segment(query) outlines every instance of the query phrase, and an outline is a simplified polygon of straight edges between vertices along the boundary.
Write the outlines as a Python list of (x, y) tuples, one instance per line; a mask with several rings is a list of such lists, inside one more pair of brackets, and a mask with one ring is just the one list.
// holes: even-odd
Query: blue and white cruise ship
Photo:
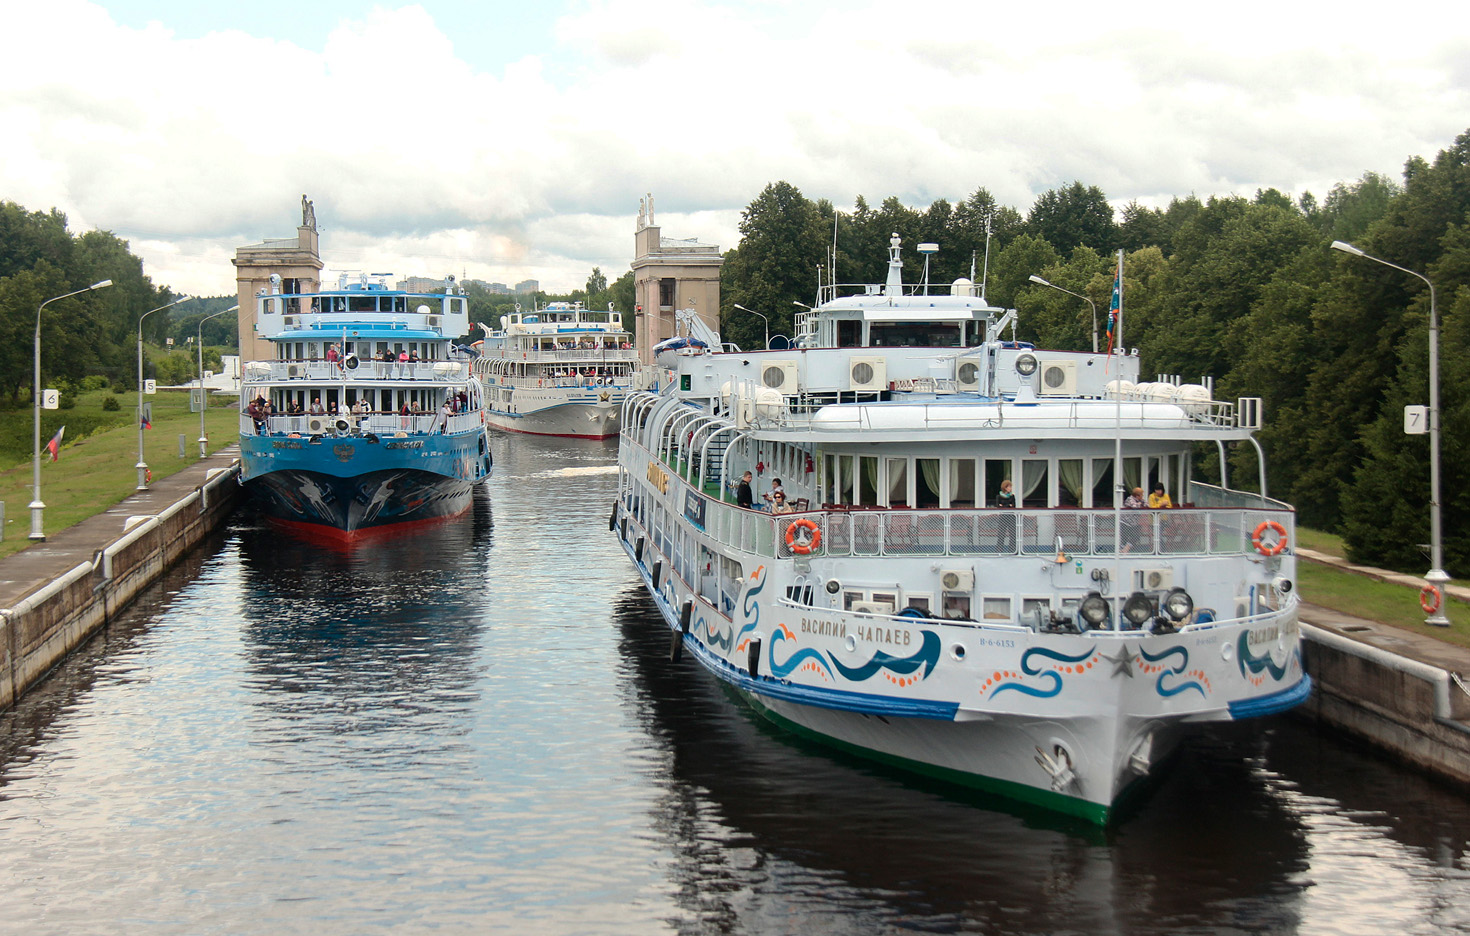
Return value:
[(260, 328), (276, 349), (275, 360), (250, 362), (243, 368), (241, 429), (242, 483), (271, 518), (337, 539), (351, 539), (362, 532), (458, 516), (470, 506), (473, 487), (489, 476), (492, 466), (480, 381), (471, 373), (471, 353), (453, 345), (452, 339), (469, 331), (467, 300), (450, 276), (442, 293), (420, 294), (391, 289), (384, 275), (361, 276), (353, 283), (343, 274), (337, 289), (305, 294), (284, 294), (275, 276), (270, 291), (258, 296)]

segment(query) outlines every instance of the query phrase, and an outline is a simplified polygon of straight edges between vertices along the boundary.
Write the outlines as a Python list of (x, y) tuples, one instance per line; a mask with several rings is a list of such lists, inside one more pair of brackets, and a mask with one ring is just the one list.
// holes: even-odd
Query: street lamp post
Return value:
[(1095, 305), (1092, 300), (1085, 296), (1056, 285), (1036, 275), (1030, 275), (1029, 280), (1034, 283), (1052, 288), (1087, 302), (1092, 312), (1092, 353), (1098, 353), (1099, 349), (1098, 326), (1098, 319)]
[(38, 306), (34, 339), (33, 430), (33, 499), (29, 506), (31, 513), (31, 527), (29, 539), (42, 542), (45, 538), (43, 528), (45, 506), (41, 497), (40, 447), (41, 377), (40, 365), (41, 339), (41, 314), (45, 306), (55, 301), (112, 285), (111, 279), (105, 279), (85, 288), (45, 300)]
[(238, 304), (227, 309), (202, 317), (198, 324), (198, 335), (196, 339), (196, 344), (198, 355), (198, 372), (200, 399), (200, 419), (201, 429), (198, 441), (201, 459), (208, 457), (205, 417), (207, 406), (207, 398), (204, 390), (203, 381), (202, 352), (202, 325), (207, 321), (215, 317), (239, 310)]
[(137, 484), (136, 491), (148, 491), (148, 468), (144, 455), (144, 423), (143, 392), (144, 388), (143, 365), (143, 322), (147, 316), (154, 313), (181, 303), (192, 297), (186, 295), (163, 306), (147, 311), (140, 317), (138, 325), (137, 350), (138, 381), (137, 388), (138, 398), (136, 419), (138, 436)]
[(765, 342), (762, 350), (768, 350), (770, 346), (769, 329), (769, 322), (767, 316), (763, 314), (742, 306), (737, 303), (732, 307), (748, 313), (756, 315), (762, 318), (765, 325)]
[(1448, 627), (1450, 622), (1444, 612), (1445, 602), (1443, 596), (1444, 585), (1450, 578), (1443, 568), (1442, 544), (1440, 467), (1441, 457), (1440, 430), (1438, 322), (1435, 286), (1427, 277), (1417, 272), (1368, 254), (1350, 243), (1335, 241), (1330, 245), (1334, 249), (1390, 267), (1417, 278), (1428, 286), (1430, 295), (1429, 344), (1429, 398), (1428, 425), (1430, 440), (1430, 474), (1431, 568), (1424, 579), (1441, 593), (1440, 605), (1426, 620), (1427, 624)]

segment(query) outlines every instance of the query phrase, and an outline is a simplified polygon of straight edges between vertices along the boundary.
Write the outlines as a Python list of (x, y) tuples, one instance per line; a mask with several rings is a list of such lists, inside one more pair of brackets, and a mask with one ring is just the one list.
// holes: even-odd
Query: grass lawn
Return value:
[[(1304, 601), (1352, 615), (1428, 635), (1452, 644), (1470, 647), (1470, 605), (1447, 597), (1446, 616), (1452, 621), (1449, 628), (1430, 626), (1423, 622), (1427, 616), (1420, 606), (1418, 588), (1379, 581), (1368, 577), (1299, 559), (1297, 568), (1299, 593)], [(1339, 556), (1346, 555), (1339, 536), (1298, 527), (1296, 533), (1302, 547)]]
[[(106, 510), (134, 492), (137, 483), (138, 435), (133, 419), (136, 397), (132, 394), (118, 396), (107, 390), (79, 394), (74, 409), (43, 413), (41, 496), (45, 504), (44, 531), (51, 534)], [(161, 390), (147, 401), (152, 403), (153, 425), (144, 434), (144, 456), (156, 480), (198, 461), (199, 413), (189, 411), (189, 392)], [(32, 460), (28, 457), (0, 472), (0, 500), (4, 505), (5, 519), (0, 557), (29, 547)], [(237, 397), (213, 397), (205, 421), (210, 453), (238, 440)], [(77, 440), (69, 428), (56, 463), (52, 463), (44, 448), (52, 433), (45, 431), (53, 418), (63, 424), (74, 413), (78, 423), (95, 424), (102, 417), (118, 417), (120, 412), (122, 425), (100, 430)], [(24, 420), (27, 439), (31, 434), (32, 410), (28, 407), (3, 413), (5, 423)], [(105, 412), (101, 404), (108, 397), (120, 400), (122, 411)], [(179, 435), (186, 436), (185, 457), (179, 458)]]

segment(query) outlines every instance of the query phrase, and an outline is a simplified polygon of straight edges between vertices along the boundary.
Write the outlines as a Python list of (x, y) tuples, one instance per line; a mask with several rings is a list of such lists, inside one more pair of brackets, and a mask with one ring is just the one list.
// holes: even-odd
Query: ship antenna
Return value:
[[(985, 258), (980, 287), (980, 298), (982, 303), (986, 303), (986, 287), (988, 279), (988, 263), (992, 230), (991, 220), (993, 213), (988, 211), (985, 217), (985, 232), (986, 236), (985, 247)], [(973, 281), (973, 258), (972, 260), (972, 283)]]

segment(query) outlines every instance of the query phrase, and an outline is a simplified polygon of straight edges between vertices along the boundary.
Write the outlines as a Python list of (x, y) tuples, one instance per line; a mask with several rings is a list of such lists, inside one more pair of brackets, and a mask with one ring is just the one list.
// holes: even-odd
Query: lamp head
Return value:
[(1332, 248), (1352, 255), (1361, 257), (1365, 256), (1365, 252), (1351, 244), (1341, 241), (1333, 241), (1331, 245)]
[(88, 287), (89, 290), (94, 290), (111, 286), (113, 284), (111, 279), (105, 279), (96, 283), (95, 283)]
[(1029, 281), (1038, 284), (1045, 286), (1051, 286), (1050, 282), (1035, 274), (1029, 276)]

